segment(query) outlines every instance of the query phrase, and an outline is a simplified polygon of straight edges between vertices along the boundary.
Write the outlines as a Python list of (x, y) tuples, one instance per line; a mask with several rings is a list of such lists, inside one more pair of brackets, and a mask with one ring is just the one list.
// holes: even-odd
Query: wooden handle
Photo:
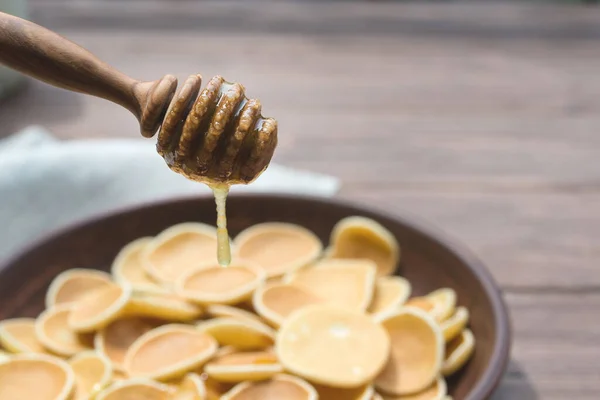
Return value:
[(141, 132), (144, 137), (152, 137), (158, 128), (176, 90), (177, 82), (175, 77), (167, 75), (157, 81), (149, 82), (136, 81), (103, 62), (88, 51), (54, 32), (26, 20), (0, 12), (0, 63), (37, 79), (58, 87), (103, 98), (125, 107), (134, 114), (140, 123)]

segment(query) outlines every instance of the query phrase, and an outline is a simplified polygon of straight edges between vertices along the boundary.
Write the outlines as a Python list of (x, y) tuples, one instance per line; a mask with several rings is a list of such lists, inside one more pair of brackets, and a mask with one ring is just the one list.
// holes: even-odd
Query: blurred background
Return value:
[[(430, 221), (468, 245), (486, 263), (503, 288), (511, 308), (516, 338), (511, 365), (496, 399), (597, 399), (600, 388), (597, 372), (600, 367), (600, 319), (588, 319), (600, 306), (600, 163), (600, 8), (588, 1), (340, 1), (38, 0), (0, 0), (0, 10), (22, 15), (69, 38), (127, 74), (140, 80), (154, 80), (169, 72), (181, 79), (198, 72), (207, 80), (217, 74), (246, 85), (247, 95), (261, 99), (265, 114), (279, 119), (279, 145), (273, 162), (286, 166), (331, 175), (341, 180), (339, 196), (397, 213), (411, 213)], [(7, 137), (31, 125), (41, 126), (58, 139), (139, 138), (138, 123), (127, 110), (103, 100), (61, 90), (0, 70), (0, 137)]]

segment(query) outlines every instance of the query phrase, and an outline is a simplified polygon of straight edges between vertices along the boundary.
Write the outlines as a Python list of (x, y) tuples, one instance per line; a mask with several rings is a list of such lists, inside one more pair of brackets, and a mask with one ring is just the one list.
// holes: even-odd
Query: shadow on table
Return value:
[(521, 365), (516, 360), (511, 360), (506, 373), (496, 392), (492, 396), (489, 400), (538, 400), (540, 397), (529, 377)]
[(6, 137), (27, 126), (35, 124), (42, 125), (53, 122), (66, 121), (75, 117), (82, 112), (81, 94), (55, 88), (43, 83), (29, 79), (20, 90), (1, 100), (0, 105), (0, 138)]

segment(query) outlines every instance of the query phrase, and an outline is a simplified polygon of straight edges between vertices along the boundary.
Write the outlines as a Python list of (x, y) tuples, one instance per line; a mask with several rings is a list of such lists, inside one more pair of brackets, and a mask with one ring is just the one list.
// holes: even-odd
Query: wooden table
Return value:
[[(600, 269), (600, 8), (577, 5), (509, 4), (489, 2), (439, 4), (391, 2), (210, 2), (184, 1), (32, 0), (32, 18), (76, 41), (132, 76), (150, 80), (171, 72), (182, 78), (199, 71), (208, 77), (218, 73), (247, 85), (248, 93), (261, 99), (268, 113), (280, 121), (280, 143), (275, 160), (283, 164), (337, 175), (343, 179), (342, 197), (370, 203), (396, 213), (413, 213), (437, 225), (472, 248), (487, 264), (504, 289), (513, 317), (515, 338), (512, 363), (495, 399), (597, 399), (600, 395)], [(33, 83), (22, 95), (0, 106), (0, 135), (32, 123), (43, 124), (64, 139), (138, 135), (136, 122), (127, 112), (107, 102)]]

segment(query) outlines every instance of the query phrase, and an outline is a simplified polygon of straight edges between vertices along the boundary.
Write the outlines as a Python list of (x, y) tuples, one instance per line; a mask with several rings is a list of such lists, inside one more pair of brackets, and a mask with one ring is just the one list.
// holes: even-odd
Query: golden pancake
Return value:
[(457, 307), (455, 313), (449, 318), (441, 323), (441, 327), (444, 337), (445, 341), (448, 342), (458, 336), (464, 329), (467, 325), (469, 320), (469, 313), (467, 307)]
[(87, 269), (70, 269), (59, 274), (52, 282), (46, 294), (46, 308), (50, 308), (55, 305), (74, 304), (95, 290), (110, 286), (112, 280), (110, 275), (102, 271)]
[(399, 262), (400, 254), (400, 248), (396, 239), (392, 233), (376, 221), (368, 218), (357, 216), (352, 216), (340, 220), (333, 228), (330, 239), (330, 249), (329, 257), (343, 259), (370, 259), (376, 264), (377, 270), (377, 276), (391, 275), (395, 270)]
[(175, 391), (168, 386), (148, 379), (129, 379), (126, 380), (115, 382), (99, 393), (95, 400), (172, 400), (172, 396)]
[(0, 345), (6, 350), (12, 353), (47, 353), (47, 351), (43, 345), (38, 340), (35, 330), (35, 324), (36, 320), (31, 318), (17, 318), (0, 321)]
[(376, 279), (375, 289), (372, 301), (368, 308), (368, 312), (376, 317), (378, 317), (394, 311), (400, 306), (406, 302), (411, 292), (411, 285), (406, 279), (396, 276), (383, 276)]
[(263, 322), (260, 317), (252, 312), (246, 310), (241, 308), (225, 305), (214, 304), (206, 306), (206, 312), (209, 316), (214, 318), (218, 317), (235, 318), (249, 320), (249, 321), (262, 323)]
[(110, 360), (114, 369), (119, 370), (123, 370), (123, 364), (126, 352), (137, 339), (144, 334), (160, 325), (160, 321), (150, 319), (131, 317), (133, 318), (125, 318), (116, 320), (103, 329), (96, 333), (94, 342), (96, 350)]
[(440, 371), (444, 355), (444, 341), (440, 327), (430, 315), (419, 309), (407, 307), (387, 316), (382, 319), (381, 324), (388, 334), (391, 341), (391, 355), (384, 369), (375, 380), (375, 386), (381, 392), (396, 395), (407, 395), (422, 391), (433, 383)]
[(46, 310), (39, 315), (36, 321), (35, 330), (38, 341), (46, 348), (53, 353), (65, 357), (70, 357), (80, 352), (88, 350), (92, 347), (89, 339), (85, 335), (79, 334), (71, 329), (68, 322), (70, 313), (73, 306), (69, 304), (65, 305), (59, 305)]
[(295, 224), (275, 222), (268, 222), (255, 225), (241, 232), (235, 239), (235, 244), (237, 249), (235, 253), (237, 257), (254, 262), (265, 270), (268, 277), (276, 277), (303, 267), (311, 263), (318, 258), (322, 250), (322, 243), (316, 235), (305, 228)]
[(286, 370), (318, 384), (343, 388), (355, 388), (370, 383), (385, 365), (390, 353), (390, 341), (384, 329), (370, 317), (360, 312), (329, 305), (313, 305), (295, 312), (287, 318), (277, 334), (276, 351), (279, 359)]
[(279, 374), (268, 380), (253, 382), (244, 382), (237, 385), (220, 398), (223, 400), (295, 400), (318, 400), (318, 395), (315, 389), (307, 382), (299, 378), (283, 374)]
[(273, 326), (279, 327), (289, 315), (293, 312), (309, 305), (322, 303), (325, 302), (303, 286), (283, 283), (269, 283), (260, 287), (254, 292), (253, 299), (253, 306), (260, 316)]
[(434, 291), (430, 293), (425, 297), (432, 301), (434, 305), (434, 309), (432, 313), (435, 319), (439, 322), (445, 321), (447, 319), (455, 312), (457, 297), (456, 293), (453, 289), (447, 288), (442, 288)]
[(343, 389), (329, 386), (313, 384), (318, 394), (320, 400), (372, 400), (372, 398), (375, 393), (373, 386), (370, 384), (351, 389)]
[(446, 376), (452, 375), (454, 373), (464, 366), (470, 358), (475, 349), (475, 337), (469, 329), (464, 329), (461, 334), (446, 344), (446, 353), (442, 368), (442, 373)]
[(144, 249), (153, 239), (152, 237), (142, 237), (130, 243), (123, 247), (114, 260), (111, 269), (111, 273), (117, 282), (129, 284), (135, 291), (147, 291), (154, 292), (163, 290), (161, 286), (152, 279), (145, 271), (145, 262), (142, 256)]
[(208, 334), (215, 338), (221, 346), (232, 346), (240, 350), (248, 350), (263, 349), (273, 345), (275, 336), (274, 330), (265, 324), (234, 318), (217, 318), (198, 323), (197, 328), (200, 331)]
[(203, 370), (212, 378), (221, 382), (231, 382), (235, 383), (247, 381), (265, 380), (279, 373), (283, 372), (283, 367), (279, 363), (275, 354), (265, 351), (259, 351), (257, 352), (234, 352), (217, 356), (207, 363)]
[(311, 267), (300, 270), (286, 277), (287, 283), (302, 286), (317, 297), (328, 303), (353, 310), (365, 312), (372, 300), (375, 286), (376, 266), (371, 260), (324, 260)]
[(195, 373), (187, 373), (178, 385), (176, 391), (171, 399), (172, 400), (206, 400), (207, 396), (207, 393), (204, 381), (201, 376)]
[(203, 364), (214, 355), (218, 348), (218, 343), (213, 337), (196, 329), (191, 326), (179, 324), (170, 324), (153, 329), (140, 337), (129, 347), (124, 360), (124, 369), (130, 377), (141, 377), (161, 380), (165, 380), (179, 377)]
[(70, 366), (65, 362), (55, 357), (41, 354), (21, 354), (13, 356), (10, 360), (0, 364), (0, 400), (18, 400), (22, 399), (49, 400), (68, 400), (73, 392), (75, 381), (74, 374)]
[(202, 304), (236, 304), (251, 298), (252, 294), (257, 287), (265, 281), (266, 275), (262, 268), (249, 262), (238, 259), (233, 261), (226, 269), (217, 263), (205, 265), (191, 270), (181, 276), (177, 281), (175, 285), (175, 291), (182, 297), (188, 300)]
[(75, 388), (72, 400), (86, 400), (94, 397), (100, 390), (109, 385), (112, 379), (112, 367), (108, 359), (93, 351), (83, 352), (72, 358), (69, 362), (75, 376)]
[(168, 284), (174, 284), (178, 278), (191, 269), (208, 262), (216, 262), (217, 246), (217, 232), (216, 228), (206, 224), (189, 222), (175, 225), (163, 231), (145, 246), (141, 256), (147, 273), (156, 281)]
[(125, 314), (129, 316), (145, 317), (180, 322), (185, 322), (197, 319), (203, 315), (204, 311), (202, 307), (191, 303), (175, 294), (165, 293), (134, 292), (125, 310)]
[(131, 287), (127, 285), (119, 285), (113, 283), (103, 288), (95, 290), (90, 294), (85, 296), (74, 305), (68, 317), (68, 323), (71, 329), (77, 332), (89, 332), (101, 329), (116, 319), (122, 314), (130, 300), (132, 291)]
[(438, 377), (430, 386), (423, 390), (419, 392), (413, 394), (407, 395), (382, 395), (383, 400), (444, 400), (447, 392), (447, 386), (445, 381), (442, 377)]

